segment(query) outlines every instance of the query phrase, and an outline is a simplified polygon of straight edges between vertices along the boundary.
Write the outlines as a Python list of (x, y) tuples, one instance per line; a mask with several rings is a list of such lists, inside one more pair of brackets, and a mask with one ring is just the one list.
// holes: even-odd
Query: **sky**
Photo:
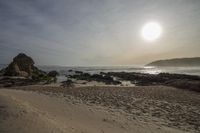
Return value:
[[(14, 56), (21, 52), (25, 53), (33, 58), (38, 65), (58, 65), (67, 66), (122, 65), (142, 65), (158, 59), (164, 59), (186, 57), (195, 57), (200, 56), (200, 0), (0, 0), (0, 64), (6, 64), (10, 62)], [(147, 23), (153, 21), (159, 23), (162, 28), (162, 33), (159, 39), (152, 42), (145, 40), (141, 35), (142, 27)]]

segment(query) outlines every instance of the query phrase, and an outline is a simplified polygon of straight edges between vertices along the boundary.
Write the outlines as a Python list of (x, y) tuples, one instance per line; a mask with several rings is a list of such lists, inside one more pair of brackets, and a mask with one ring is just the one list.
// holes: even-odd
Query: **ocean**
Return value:
[(147, 73), (151, 74), (166, 73), (186, 74), (191, 75), (199, 75), (200, 77), (200, 67), (156, 67), (138, 66), (103, 66), (85, 67), (71, 67), (53, 66), (37, 66), (41, 69), (48, 72), (49, 71), (54, 70), (58, 71), (61, 75), (66, 75), (70, 74), (69, 70), (77, 71), (81, 71), (86, 72), (92, 74), (103, 72), (134, 72)]
[[(54, 70), (58, 71), (60, 74), (61, 75), (67, 75), (73, 73), (68, 71), (70, 70), (77, 71), (81, 71), (86, 72), (92, 74), (103, 72), (136, 72), (153, 74), (164, 73), (171, 73), (182, 74), (195, 75), (199, 75), (200, 77), (200, 67), (157, 67), (139, 66), (98, 66), (84, 67), (72, 66), (74, 67), (56, 66), (36, 66), (39, 68), (47, 72)], [(4, 65), (0, 64), (0, 69), (7, 67)]]
[[(79, 67), (73, 66), (75, 67), (56, 66), (36, 66), (39, 68), (47, 72), (54, 70), (58, 71), (60, 75), (57, 77), (59, 82), (65, 81), (68, 78), (64, 75), (67, 75), (74, 74), (74, 71), (80, 71), (92, 74), (97, 74), (101, 72), (132, 72), (147, 73), (151, 74), (168, 73), (184, 74), (193, 75), (199, 75), (200, 77), (200, 67), (156, 67), (138, 66), (102, 66), (84, 67)], [(5, 65), (0, 65), (0, 69), (4, 68), (7, 66)], [(69, 72), (69, 70), (74, 70), (71, 72)]]

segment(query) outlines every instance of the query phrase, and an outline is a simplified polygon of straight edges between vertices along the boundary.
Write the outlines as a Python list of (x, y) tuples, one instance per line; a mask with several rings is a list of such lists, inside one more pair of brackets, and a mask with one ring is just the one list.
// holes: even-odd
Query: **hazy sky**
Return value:
[[(93, 65), (123, 65), (144, 64), (156, 59), (160, 59), (178, 57), (187, 57), (200, 56), (200, 0), (0, 0), (0, 63), (2, 64), (10, 62), (13, 56), (20, 52), (23, 52), (31, 56), (37, 64), (44, 65), (80, 65), (84, 66)], [(157, 40), (153, 42), (145, 41), (141, 36), (142, 26), (151, 21), (157, 21), (162, 27), (163, 31), (161, 37)]]

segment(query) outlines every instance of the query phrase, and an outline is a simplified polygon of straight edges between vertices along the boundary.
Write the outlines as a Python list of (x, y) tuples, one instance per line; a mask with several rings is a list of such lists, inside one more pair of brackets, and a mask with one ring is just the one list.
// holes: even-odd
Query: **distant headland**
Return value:
[(147, 66), (168, 66), (183, 67), (187, 67), (196, 66), (200, 66), (200, 57), (193, 57), (191, 58), (175, 58), (171, 59), (161, 60), (154, 61), (146, 65)]

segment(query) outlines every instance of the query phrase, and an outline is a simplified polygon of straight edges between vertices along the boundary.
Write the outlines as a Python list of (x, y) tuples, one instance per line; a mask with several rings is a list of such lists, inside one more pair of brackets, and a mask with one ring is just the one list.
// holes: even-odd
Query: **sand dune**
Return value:
[(183, 133), (184, 131), (177, 129), (168, 127), (161, 124), (157, 124), (149, 122), (141, 121), (136, 119), (132, 119), (132, 115), (127, 114), (124, 110), (116, 109), (110, 107), (102, 106), (98, 104), (94, 104), (90, 105), (85, 102), (78, 100), (72, 96), (63, 96), (62, 93), (54, 95), (48, 95), (34, 91), (12, 90), (2, 88), (0, 91), (0, 132), (3, 133), (61, 133)]

